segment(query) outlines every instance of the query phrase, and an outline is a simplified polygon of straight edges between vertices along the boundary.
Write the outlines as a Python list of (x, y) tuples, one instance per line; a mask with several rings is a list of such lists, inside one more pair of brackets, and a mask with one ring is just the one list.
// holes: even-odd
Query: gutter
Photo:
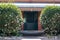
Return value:
[(53, 4), (55, 3), (12, 3), (18, 7), (30, 7), (31, 8), (32, 7), (43, 8), (47, 6), (51, 6), (55, 5), (56, 6), (60, 6), (60, 4), (55, 4), (57, 3)]
[[(55, 5), (56, 6), (60, 6), (59, 2), (58, 4), (56, 3), (10, 3), (17, 6), (18, 7), (26, 7), (27, 9), (27, 7), (31, 8), (32, 7), (43, 8), (47, 6), (51, 6)], [(7, 2), (6, 4), (8, 4)]]

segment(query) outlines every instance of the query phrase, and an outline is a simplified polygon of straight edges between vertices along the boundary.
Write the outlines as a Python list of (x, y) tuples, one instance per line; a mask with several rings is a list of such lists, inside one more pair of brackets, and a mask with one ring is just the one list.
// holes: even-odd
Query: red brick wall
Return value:
[(23, 11), (40, 11), (44, 8), (20, 8), (22, 12)]
[[(53, 2), (57, 3), (60, 3), (60, 0), (14, 0), (14, 2), (35, 2), (46, 3), (55, 3)], [(4, 2), (2, 1), (6, 2), (9, 0), (0, 0), (0, 2)]]

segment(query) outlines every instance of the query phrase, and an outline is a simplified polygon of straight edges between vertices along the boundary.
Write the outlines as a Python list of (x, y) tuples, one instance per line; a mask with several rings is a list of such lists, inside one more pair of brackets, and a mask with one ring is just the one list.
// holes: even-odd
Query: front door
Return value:
[(38, 30), (38, 12), (36, 11), (24, 11), (24, 30)]

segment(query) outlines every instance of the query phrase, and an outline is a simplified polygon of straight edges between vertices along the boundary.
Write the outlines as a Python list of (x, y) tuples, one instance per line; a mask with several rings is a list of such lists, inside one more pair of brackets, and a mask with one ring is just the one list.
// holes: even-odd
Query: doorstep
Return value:
[(19, 32), (24, 36), (43, 36), (45, 34), (44, 31), (45, 30), (39, 30), (41, 31), (35, 30), (26, 30)]

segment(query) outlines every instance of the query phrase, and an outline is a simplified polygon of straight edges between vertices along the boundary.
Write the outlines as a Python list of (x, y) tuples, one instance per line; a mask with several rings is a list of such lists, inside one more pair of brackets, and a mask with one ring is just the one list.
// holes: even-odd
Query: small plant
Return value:
[(7, 3), (8, 4), (4, 3), (0, 3), (0, 36), (14, 36), (18, 35), (18, 33), (19, 31), (17, 30), (21, 30), (21, 25), (22, 21), (21, 12), (15, 5)]
[(40, 21), (42, 25), (43, 29), (45, 29), (45, 33), (49, 35), (56, 35), (60, 34), (60, 7), (58, 6), (48, 6), (45, 8), (44, 9), (41, 13), (40, 17)]

